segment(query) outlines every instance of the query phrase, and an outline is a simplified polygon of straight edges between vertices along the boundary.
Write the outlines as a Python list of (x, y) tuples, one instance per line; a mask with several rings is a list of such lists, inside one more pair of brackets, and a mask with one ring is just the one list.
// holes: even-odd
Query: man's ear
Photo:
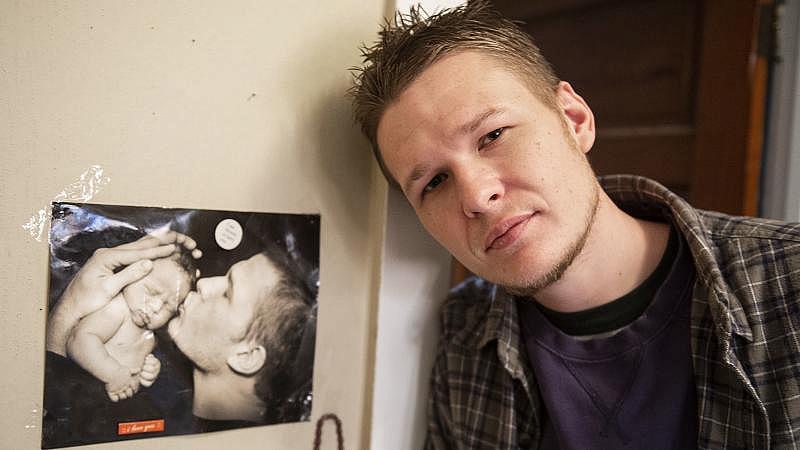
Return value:
[(568, 127), (575, 138), (579, 148), (585, 153), (591, 149), (594, 143), (596, 133), (593, 113), (584, 99), (576, 93), (568, 82), (561, 81), (558, 86), (556, 93), (558, 105), (564, 115)]
[(248, 376), (253, 374), (262, 368), (266, 360), (266, 351), (264, 347), (260, 345), (256, 345), (252, 343), (244, 343), (237, 347), (234, 353), (227, 358), (227, 364), (233, 371), (239, 374)]

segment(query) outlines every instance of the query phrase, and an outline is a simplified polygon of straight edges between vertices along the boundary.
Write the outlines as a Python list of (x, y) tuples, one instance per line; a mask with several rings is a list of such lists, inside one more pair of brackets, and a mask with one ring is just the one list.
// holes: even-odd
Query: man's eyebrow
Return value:
[(404, 184), (404, 191), (409, 192), (413, 184), (418, 180), (423, 177), (423, 176), (428, 170), (428, 165), (424, 164), (419, 164), (414, 167), (409, 176)]
[(477, 115), (471, 120), (462, 125), (458, 130), (460, 134), (468, 134), (473, 132), (486, 120), (491, 117), (499, 114), (504, 111), (501, 109), (492, 107)]

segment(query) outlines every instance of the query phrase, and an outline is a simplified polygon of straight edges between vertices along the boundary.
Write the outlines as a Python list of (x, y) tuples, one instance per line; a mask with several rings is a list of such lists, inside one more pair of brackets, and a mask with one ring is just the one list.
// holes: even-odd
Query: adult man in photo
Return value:
[(365, 63), (352, 90), (355, 114), (388, 181), (403, 192), (428, 232), (479, 278), (459, 286), (443, 306), (441, 341), (431, 381), (428, 448), (762, 448), (788, 446), (800, 442), (800, 326), (797, 321), (800, 298), (800, 226), (700, 211), (654, 181), (632, 175), (596, 178), (585, 155), (593, 146), (596, 131), (592, 110), (567, 82), (560, 81), (528, 36), (481, 0), (428, 17), (416, 9), (385, 28), (375, 46), (364, 49)]
[(196, 292), (191, 292), (175, 317), (169, 323), (168, 332), (181, 352), (193, 362), (193, 412), (203, 431), (286, 421), (308, 406), (298, 394), (309, 392), (313, 363), (314, 318), (312, 307), (315, 297), (302, 274), (293, 270), (288, 258), (283, 258), (276, 252), (264, 251), (233, 265), (225, 276), (203, 278), (198, 281)]

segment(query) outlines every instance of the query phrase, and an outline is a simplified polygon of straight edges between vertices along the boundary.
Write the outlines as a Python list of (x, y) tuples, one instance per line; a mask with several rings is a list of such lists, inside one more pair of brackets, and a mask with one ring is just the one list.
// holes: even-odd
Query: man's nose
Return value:
[(205, 301), (206, 300), (214, 298), (222, 294), (226, 287), (226, 277), (219, 276), (215, 277), (204, 278), (197, 281), (197, 291)]
[(490, 167), (483, 165), (476, 166), (464, 169), (456, 181), (457, 182), (461, 205), (464, 213), (467, 217), (472, 218), (476, 217), (488, 211), (497, 206), (504, 195), (504, 187), (496, 172)]

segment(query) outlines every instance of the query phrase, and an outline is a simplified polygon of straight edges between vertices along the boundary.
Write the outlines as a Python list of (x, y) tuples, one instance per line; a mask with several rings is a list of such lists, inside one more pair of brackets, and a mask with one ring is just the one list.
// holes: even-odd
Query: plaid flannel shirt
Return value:
[[(623, 209), (639, 217), (672, 222), (689, 243), (697, 274), (693, 291), (691, 321), (691, 346), (697, 393), (698, 449), (800, 449), (800, 225), (699, 211), (656, 182), (640, 177), (620, 175), (600, 178), (604, 190)], [(442, 331), (433, 373), (429, 406), (429, 427), (426, 447), (433, 449), (534, 449), (539, 447), (544, 409), (536, 381), (522, 346), (515, 303), (502, 289), (481, 280), (473, 279), (454, 289), (442, 309)]]

